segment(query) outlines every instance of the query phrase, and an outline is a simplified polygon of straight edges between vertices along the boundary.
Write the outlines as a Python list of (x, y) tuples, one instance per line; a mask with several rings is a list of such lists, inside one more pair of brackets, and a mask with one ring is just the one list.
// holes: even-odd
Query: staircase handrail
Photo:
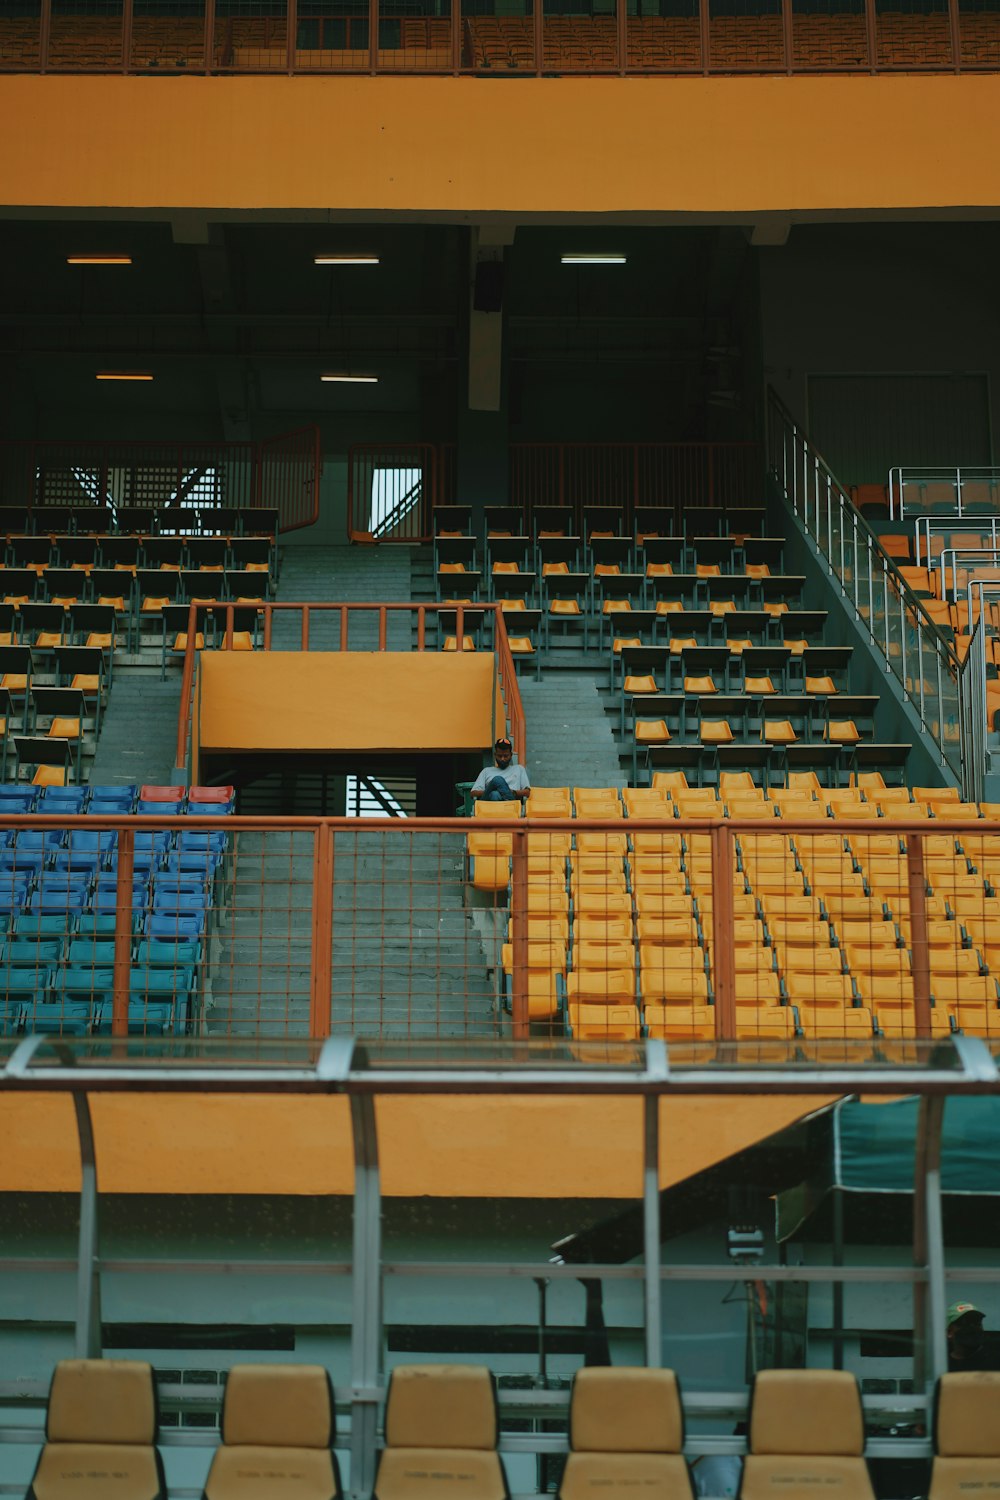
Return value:
[[(936, 660), (940, 701), (942, 667), (955, 684), (956, 694), (959, 686), (959, 660), (954, 648), (911, 587), (817, 449), (773, 389), (768, 390), (768, 470), (796, 516), (800, 519), (848, 599), (852, 596), (845, 557), (844, 528), (840, 527), (839, 559), (833, 555), (833, 504), (849, 522), (856, 552), (860, 545), (881, 571), (884, 591), (884, 634), (880, 640), (872, 625), (875, 613), (873, 568), (868, 569), (868, 619), (861, 608), (857, 565), (853, 570), (853, 597), (856, 617), (884, 658), (887, 666), (919, 713), (922, 726), (936, 742), (943, 763), (964, 780), (962, 765), (953, 764), (940, 719), (936, 728), (927, 716), (923, 661), (925, 636)], [(917, 694), (911, 690), (907, 665), (906, 623), (908, 615), (917, 633)], [(889, 608), (889, 582), (900, 600), (900, 657), (898, 662), (893, 658)], [(811, 494), (799, 494), (797, 479), (801, 454), (803, 471), (812, 473)], [(788, 460), (788, 439), (792, 446), (791, 475)]]

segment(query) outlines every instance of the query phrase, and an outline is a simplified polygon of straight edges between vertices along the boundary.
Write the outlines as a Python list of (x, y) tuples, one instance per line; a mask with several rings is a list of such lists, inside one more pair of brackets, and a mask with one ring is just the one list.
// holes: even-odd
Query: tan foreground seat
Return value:
[(570, 1406), (570, 1451), (558, 1493), (561, 1500), (581, 1500), (639, 1495), (650, 1500), (689, 1500), (694, 1491), (690, 1471), (681, 1451), (685, 1435), (678, 1380), (673, 1371), (639, 1368), (581, 1368), (574, 1377)]
[(504, 1470), (496, 1450), (499, 1427), (495, 1383), (491, 1372), (484, 1366), (446, 1365), (415, 1365), (398, 1367), (390, 1377), (385, 1410), (385, 1448), (379, 1460), (373, 1500), (478, 1500), (507, 1500), (508, 1490)]
[(45, 1440), (26, 1500), (166, 1500), (166, 1487), (161, 1458), (154, 1444), (157, 1430), (156, 1395), (151, 1365), (143, 1361), (93, 1360), (62, 1360), (54, 1371), (48, 1402)]
[(954, 1372), (940, 1378), (936, 1392), (933, 1427), (935, 1448), (928, 1500), (962, 1500), (969, 1495), (1000, 1497), (1000, 1372)]
[(749, 1422), (749, 1452), (744, 1462), (740, 1500), (775, 1500), (814, 1500), (819, 1494), (837, 1500), (875, 1500), (864, 1456), (865, 1438), (861, 1397), (856, 1377), (843, 1371), (789, 1369), (763, 1371), (756, 1376), (751, 1395)]
[(315, 1500), (339, 1500), (341, 1492), (339, 1471), (333, 1449), (335, 1418), (330, 1378), (325, 1368), (315, 1365), (245, 1365), (233, 1366), (226, 1382), (221, 1421), (222, 1446), (215, 1453), (205, 1485), (203, 1500)]

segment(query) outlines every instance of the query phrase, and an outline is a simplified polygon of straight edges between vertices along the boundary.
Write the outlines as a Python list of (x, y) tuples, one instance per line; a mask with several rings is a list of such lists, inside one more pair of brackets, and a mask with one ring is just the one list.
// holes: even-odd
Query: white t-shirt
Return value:
[(472, 793), (485, 792), (487, 779), (497, 775), (501, 776), (506, 782), (511, 791), (516, 793), (525, 790), (530, 790), (530, 783), (526, 772), (523, 766), (517, 763), (512, 762), (506, 767), (502, 768), (495, 765), (481, 771), (471, 789)]

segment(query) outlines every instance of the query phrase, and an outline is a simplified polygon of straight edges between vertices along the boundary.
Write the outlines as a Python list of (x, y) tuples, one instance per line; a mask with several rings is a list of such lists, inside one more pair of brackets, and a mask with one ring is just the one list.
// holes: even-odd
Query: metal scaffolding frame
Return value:
[[(336, 1094), (349, 1098), (355, 1177), (352, 1263), (322, 1268), (352, 1277), (351, 1387), (335, 1393), (339, 1404), (350, 1406), (351, 1497), (371, 1493), (377, 1459), (380, 1404), (384, 1398), (382, 1292), (386, 1276), (506, 1276), (580, 1279), (577, 1264), (386, 1263), (382, 1252), (377, 1097), (395, 1095), (636, 1097), (642, 1099), (643, 1259), (641, 1266), (587, 1264), (587, 1277), (642, 1280), (646, 1363), (661, 1363), (661, 1294), (663, 1281), (731, 1281), (731, 1266), (660, 1264), (660, 1160), (670, 1143), (661, 1141), (659, 1101), (674, 1096), (874, 1094), (919, 1097), (914, 1186), (914, 1251), (912, 1268), (755, 1265), (755, 1278), (777, 1281), (913, 1284), (917, 1318), (917, 1366), (925, 1385), (913, 1404), (923, 1405), (947, 1365), (945, 1321), (947, 1275), (943, 1245), (940, 1171), (941, 1133), (946, 1097), (1000, 1093), (1000, 1067), (983, 1040), (965, 1037), (901, 1044), (896, 1065), (886, 1058), (885, 1043), (870, 1065), (843, 1062), (843, 1045), (817, 1046), (808, 1064), (754, 1066), (737, 1043), (718, 1043), (714, 1057), (654, 1040), (631, 1044), (488, 1043), (477, 1046), (335, 1040), (317, 1041), (60, 1039), (32, 1035), (0, 1052), (0, 1092), (69, 1092), (74, 1100), (82, 1164), (75, 1345), (78, 1355), (100, 1355), (101, 1272), (126, 1267), (100, 1257), (99, 1162), (91, 1127), (89, 1097), (103, 1093)], [(505, 1435), (500, 1447), (507, 1452), (565, 1452), (566, 1439), (550, 1432)], [(866, 1448), (870, 1457), (929, 1453), (929, 1440), (874, 1440)], [(558, 1416), (565, 1409), (566, 1393), (529, 1393), (516, 1405)], [(706, 1437), (692, 1441), (691, 1452), (734, 1451), (734, 1439)], [(700, 1410), (739, 1408), (742, 1396), (700, 1397)], [(962, 1278), (999, 1282), (1000, 1269), (963, 1267)], [(0, 1261), (0, 1271), (24, 1265)], [(178, 1270), (192, 1263), (169, 1261)]]

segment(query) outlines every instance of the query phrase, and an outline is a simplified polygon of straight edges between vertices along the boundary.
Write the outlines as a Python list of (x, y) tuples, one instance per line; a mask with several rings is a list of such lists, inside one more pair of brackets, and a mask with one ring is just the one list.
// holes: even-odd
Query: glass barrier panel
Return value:
[[(288, 65), (287, 36), (287, 7), (279, 0), (217, 0), (215, 13), (214, 52), (215, 65), (221, 70), (240, 72), (285, 72)], [(362, 0), (341, 0), (344, 8), (362, 4)], [(364, 6), (364, 23), (367, 30), (367, 2)]]
[(947, 0), (876, 0), (877, 67), (882, 70), (925, 68), (948, 68), (953, 64)]
[(497, 14), (491, 0), (462, 0), (463, 36), (463, 65), (476, 71), (500, 75), (534, 72), (536, 67), (533, 9), (534, 0), (525, 0), (525, 5), (515, 13)]
[(160, 71), (169, 72), (202, 71), (205, 66), (205, 22), (203, 0), (133, 0), (133, 14), (131, 35), (130, 68), (135, 71)]
[(658, 73), (698, 72), (702, 65), (698, 0), (630, 0), (628, 16), (628, 65), (630, 71)]
[(813, 4), (806, 0), (793, 0), (793, 58), (796, 71), (851, 71), (868, 66), (868, 43), (864, 0), (827, 0), (821, 4)]
[(709, 41), (711, 71), (729, 72), (747, 69), (757, 72), (784, 69), (785, 63), (780, 0), (710, 0)]
[(962, 66), (994, 68), (1000, 63), (1000, 11), (993, 0), (960, 0), (958, 8)]
[(68, 72), (113, 71), (122, 67), (122, 0), (53, 0), (50, 25), (48, 65), (51, 70)]
[(41, 61), (41, 21), (42, 11), (41, 0), (20, 0), (16, 5), (6, 6), (0, 14), (0, 65), (5, 71), (26, 70), (37, 70)]

